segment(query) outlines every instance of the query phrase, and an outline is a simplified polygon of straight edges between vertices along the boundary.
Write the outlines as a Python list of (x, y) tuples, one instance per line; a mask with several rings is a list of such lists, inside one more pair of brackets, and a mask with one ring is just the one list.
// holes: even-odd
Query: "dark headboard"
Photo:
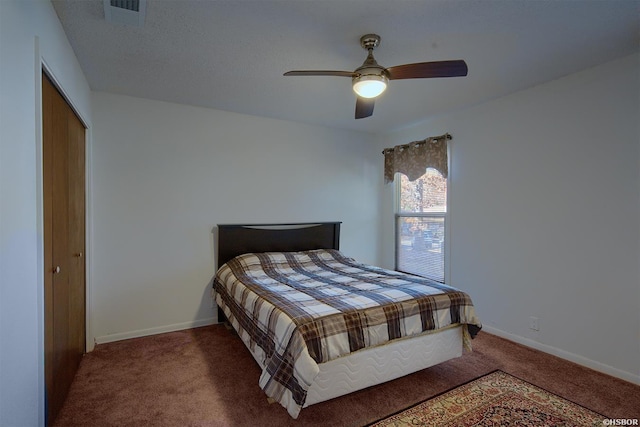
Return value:
[(283, 252), (300, 251), (316, 249), (339, 249), (340, 227), (341, 222), (317, 222), (315, 223), (274, 224), (218, 224), (218, 255), (217, 264), (218, 268), (234, 257), (246, 253), (276, 251)]

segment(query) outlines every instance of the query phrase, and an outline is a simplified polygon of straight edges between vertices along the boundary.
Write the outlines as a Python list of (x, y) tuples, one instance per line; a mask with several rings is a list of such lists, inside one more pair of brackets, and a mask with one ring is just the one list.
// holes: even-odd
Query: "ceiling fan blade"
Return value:
[(372, 115), (373, 113), (375, 102), (375, 98), (367, 98), (357, 97), (355, 112), (355, 119), (359, 119), (368, 117)]
[(343, 71), (321, 70), (307, 70), (297, 71), (289, 71), (283, 74), (285, 76), (336, 76), (349, 77), (353, 77), (354, 73), (350, 71)]
[(467, 63), (463, 60), (452, 60), (448, 61), (441, 61), (417, 63), (401, 65), (387, 68), (390, 80), (422, 78), (453, 77), (466, 76), (468, 72)]

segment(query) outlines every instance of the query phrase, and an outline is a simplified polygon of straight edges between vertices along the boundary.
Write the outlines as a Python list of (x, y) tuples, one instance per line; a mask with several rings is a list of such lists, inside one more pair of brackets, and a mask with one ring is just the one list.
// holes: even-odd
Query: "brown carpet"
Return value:
[(260, 370), (250, 354), (236, 335), (219, 324), (200, 328), (100, 345), (84, 357), (65, 404), (55, 424), (60, 427), (85, 426), (155, 426), (363, 426), (498, 369), (515, 376), (610, 418), (640, 418), (640, 386), (617, 379), (483, 332), (473, 341), (474, 352), (397, 380), (303, 409), (298, 419), (294, 421), (279, 404), (269, 404), (258, 384)]
[(402, 427), (421, 426), (454, 427), (511, 426), (528, 427), (584, 426), (601, 427), (606, 417), (501, 371), (495, 371), (491, 373), (432, 398), (371, 425), (371, 427)]

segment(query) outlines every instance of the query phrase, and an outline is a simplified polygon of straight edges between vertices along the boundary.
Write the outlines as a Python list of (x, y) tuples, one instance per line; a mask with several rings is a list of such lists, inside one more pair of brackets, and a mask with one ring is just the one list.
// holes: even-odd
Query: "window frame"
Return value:
[[(450, 264), (449, 260), (450, 256), (450, 214), (451, 210), (450, 203), (450, 195), (451, 191), (450, 183), (451, 169), (449, 164), (449, 172), (446, 179), (447, 188), (446, 195), (446, 212), (400, 212), (401, 200), (401, 173), (397, 172), (394, 177), (394, 270), (403, 272), (399, 267), (399, 240), (401, 236), (399, 228), (400, 218), (442, 218), (444, 222), (444, 247), (443, 284), (449, 283), (450, 277)], [(431, 280), (437, 280), (433, 278), (426, 277)], [(416, 273), (407, 273), (411, 275)]]

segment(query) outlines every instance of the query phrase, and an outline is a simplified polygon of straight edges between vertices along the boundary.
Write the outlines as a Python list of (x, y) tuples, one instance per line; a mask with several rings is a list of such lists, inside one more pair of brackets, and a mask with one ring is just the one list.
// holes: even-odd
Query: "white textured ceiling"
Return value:
[[(488, 0), (484, 1), (454, 0), (339, 0), (232, 1), (148, 0), (145, 26), (135, 27), (105, 22), (102, 0), (52, 0), (54, 7), (93, 91), (101, 91), (354, 130), (380, 132), (399, 128), (434, 116), (518, 91), (638, 51), (640, 35), (640, 0)], [(378, 33), (383, 40), (374, 53), (379, 63), (386, 67), (409, 63), (464, 58), (470, 68), (468, 77), (391, 81), (388, 90), (377, 100), (373, 117), (354, 120), (355, 97), (348, 77), (283, 77), (284, 72), (295, 69), (355, 70), (364, 60), (367, 53), (358, 45), (361, 34)]]

